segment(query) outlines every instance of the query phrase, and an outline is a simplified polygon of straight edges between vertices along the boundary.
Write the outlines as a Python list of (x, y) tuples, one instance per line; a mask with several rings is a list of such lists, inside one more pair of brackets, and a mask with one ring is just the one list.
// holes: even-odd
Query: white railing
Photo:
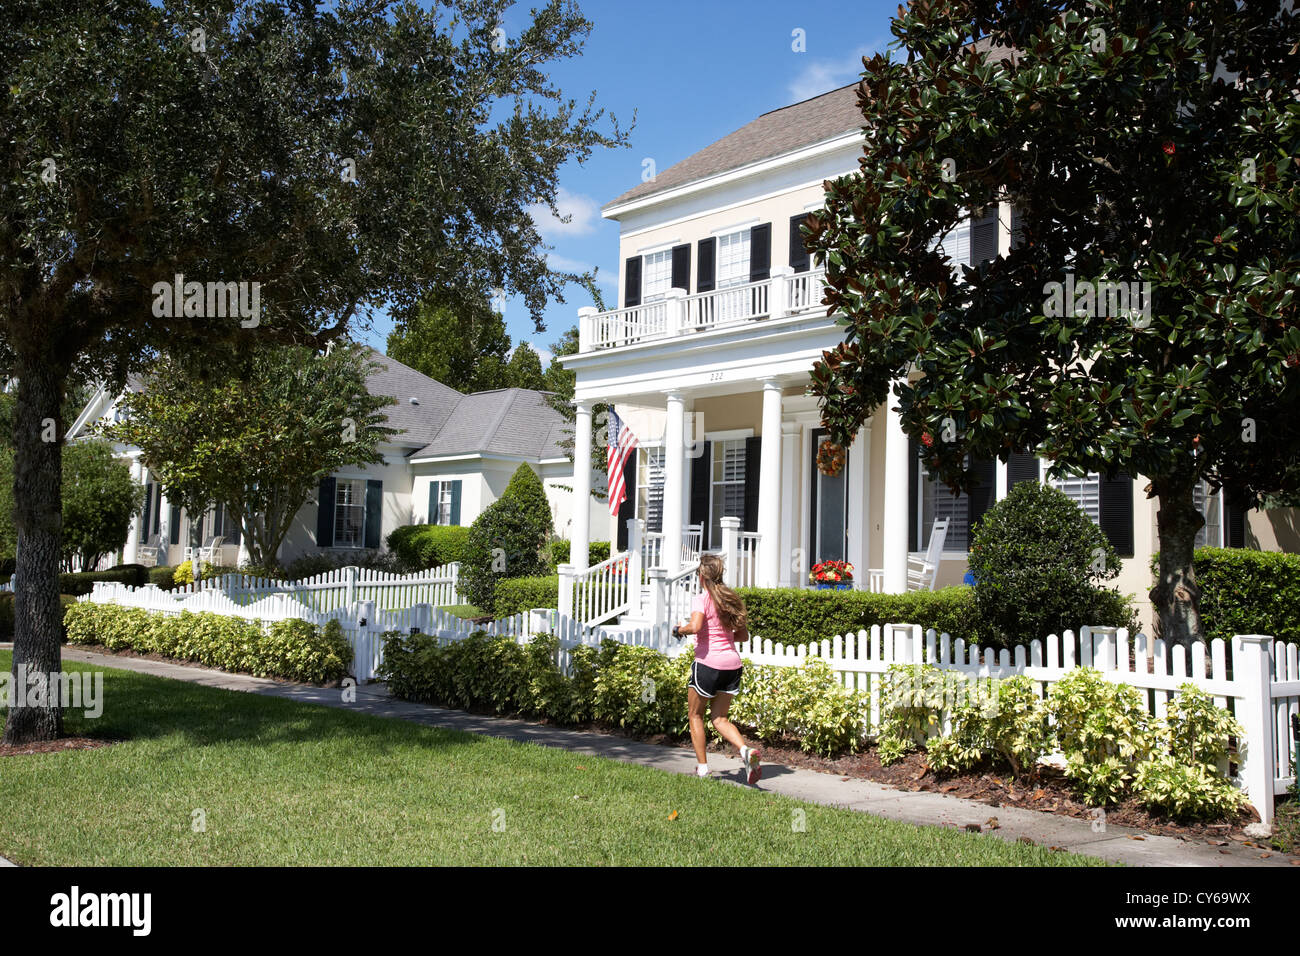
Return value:
[(559, 571), (560, 609), (577, 620), (589, 625), (600, 624), (627, 611), (629, 607), (630, 580), (628, 552), (622, 552), (586, 570), (577, 570), (571, 565), (561, 565)]
[(759, 534), (755, 532), (739, 532), (737, 539), (737, 548), (734, 559), (736, 571), (735, 578), (735, 587), (757, 587), (757, 571)]
[(768, 316), (770, 315), (770, 295), (772, 284), (770, 279), (693, 295), (685, 299), (686, 312), (685, 321), (687, 329), (699, 331)]
[(223, 593), (236, 603), (247, 604), (272, 595), (286, 595), (317, 611), (329, 611), (348, 606), (358, 601), (373, 601), (379, 608), (391, 610), (426, 603), (436, 607), (458, 604), (459, 563), (452, 563), (434, 569), (408, 574), (397, 574), (352, 566), (335, 569), (302, 580), (284, 581), (239, 574), (226, 574), (200, 580), (180, 590), (188, 593), (211, 591)]
[(644, 341), (674, 337), (770, 317), (781, 317), (820, 308), (825, 286), (825, 270), (796, 273), (778, 266), (770, 279), (689, 295), (683, 289), (672, 289), (661, 299), (631, 307), (602, 313), (589, 309), (579, 310), (580, 352), (637, 344)]
[[(664, 535), (660, 532), (642, 532), (641, 539), (642, 567), (648, 568), (665, 566), (662, 561)], [(701, 553), (703, 532), (702, 524), (686, 525), (683, 530), (681, 562), (688, 563), (693, 561), (697, 562)]]

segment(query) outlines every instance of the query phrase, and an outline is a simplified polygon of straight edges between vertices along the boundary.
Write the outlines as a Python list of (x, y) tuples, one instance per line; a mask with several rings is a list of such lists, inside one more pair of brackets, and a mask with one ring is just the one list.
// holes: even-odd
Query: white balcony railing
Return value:
[(670, 290), (665, 298), (629, 308), (600, 313), (592, 309), (579, 310), (580, 353), (678, 337), (770, 318), (778, 318), (818, 309), (821, 304), (825, 282), (825, 270), (797, 273), (777, 269), (772, 278), (692, 295), (678, 289)]

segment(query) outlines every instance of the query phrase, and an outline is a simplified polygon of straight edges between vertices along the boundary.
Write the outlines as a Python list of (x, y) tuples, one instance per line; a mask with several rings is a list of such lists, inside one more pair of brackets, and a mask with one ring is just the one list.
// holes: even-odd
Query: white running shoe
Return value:
[(761, 752), (756, 749), (744, 746), (740, 749), (740, 758), (742, 762), (742, 770), (748, 784), (753, 785), (761, 778)]
[(703, 778), (710, 776), (711, 772), (707, 764), (697, 764), (696, 776)]

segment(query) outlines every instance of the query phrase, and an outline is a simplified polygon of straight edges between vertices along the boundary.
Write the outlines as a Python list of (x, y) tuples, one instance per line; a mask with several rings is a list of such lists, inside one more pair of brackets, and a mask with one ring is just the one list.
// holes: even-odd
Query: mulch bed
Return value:
[(20, 756), (99, 748), (111, 745), (114, 741), (84, 737), (65, 737), (51, 741), (33, 742), (25, 744), (11, 745), (0, 744), (0, 757)]

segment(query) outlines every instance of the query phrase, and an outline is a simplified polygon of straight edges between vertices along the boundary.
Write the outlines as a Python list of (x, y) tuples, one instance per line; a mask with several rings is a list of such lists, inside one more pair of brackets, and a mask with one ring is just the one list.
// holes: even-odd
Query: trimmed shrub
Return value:
[(497, 585), (502, 579), (538, 575), (548, 570), (540, 552), (547, 536), (526, 507), (513, 497), (503, 497), (484, 510), (471, 526), (460, 569), (460, 591), (471, 604), (495, 614), (495, 594)]
[(130, 564), (121, 564), (115, 565), (107, 570), (114, 571), (134, 572), (134, 579), (131, 586), (142, 586), (148, 582), (148, 576), (150, 568), (144, 565), (136, 563)]
[(286, 580), (300, 580), (340, 568), (350, 566), (389, 572), (399, 572), (399, 565), (396, 556), (388, 552), (364, 549), (351, 549), (342, 551), (325, 551), (306, 554), (291, 562), (277, 576)]
[(175, 576), (175, 568), (171, 566), (157, 566), (148, 570), (147, 583), (152, 584), (163, 590), (171, 590), (176, 587)]
[(511, 499), (518, 502), (543, 535), (543, 540), (549, 540), (553, 533), (553, 518), (550, 503), (541, 480), (529, 464), (521, 463), (512, 477), (501, 497), (505, 499)]
[(512, 616), (519, 613), (525, 613), (534, 608), (558, 608), (559, 577), (555, 575), (508, 578), (497, 581), (493, 613), (499, 618)]
[[(550, 542), (548, 547), (551, 566), (556, 567), (569, 561), (571, 552), (571, 541), (564, 539), (557, 539)], [(609, 541), (591, 541), (589, 545), (589, 563), (594, 565), (608, 560), (611, 554), (611, 545)]]
[(1119, 574), (1120, 558), (1102, 531), (1072, 499), (1053, 487), (1036, 482), (1020, 482), (1004, 498), (987, 511), (973, 529), (968, 563), (975, 579), (974, 598), (985, 642), (1010, 647), (1087, 624), (1136, 628), (1136, 616), (1126, 600), (1101, 585)]
[[(1194, 570), (1201, 593), (1199, 608), (1206, 640), (1220, 638), (1228, 642), (1236, 634), (1268, 634), (1281, 641), (1300, 642), (1300, 555), (1250, 550), (1203, 547), (1196, 550), (1194, 557)], [(1153, 567), (1158, 561), (1158, 553), (1153, 559)]]
[(139, 586), (146, 583), (147, 578), (140, 573), (145, 570), (138, 564), (117, 569), (97, 572), (82, 572), (59, 574), (59, 588), (61, 593), (80, 596), (91, 593), (95, 581), (122, 583), (131, 586)]
[(886, 623), (913, 623), (971, 641), (978, 639), (980, 629), (975, 617), (971, 588), (959, 587), (887, 595), (860, 591), (821, 591), (797, 588), (738, 588), (748, 610), (750, 632), (756, 636), (789, 645), (802, 645)]
[(421, 524), (396, 528), (387, 538), (388, 548), (395, 557), (400, 571), (407, 573), (434, 568), (461, 560), (469, 534), (469, 527)]
[(353, 652), (336, 620), (323, 629), (301, 620), (274, 622), (265, 632), (257, 622), (209, 613), (185, 613), (170, 617), (137, 608), (82, 602), (66, 607), (64, 620), (68, 644), (102, 644), (110, 649), (150, 653), (227, 670), (319, 684), (335, 681), (347, 675)]

